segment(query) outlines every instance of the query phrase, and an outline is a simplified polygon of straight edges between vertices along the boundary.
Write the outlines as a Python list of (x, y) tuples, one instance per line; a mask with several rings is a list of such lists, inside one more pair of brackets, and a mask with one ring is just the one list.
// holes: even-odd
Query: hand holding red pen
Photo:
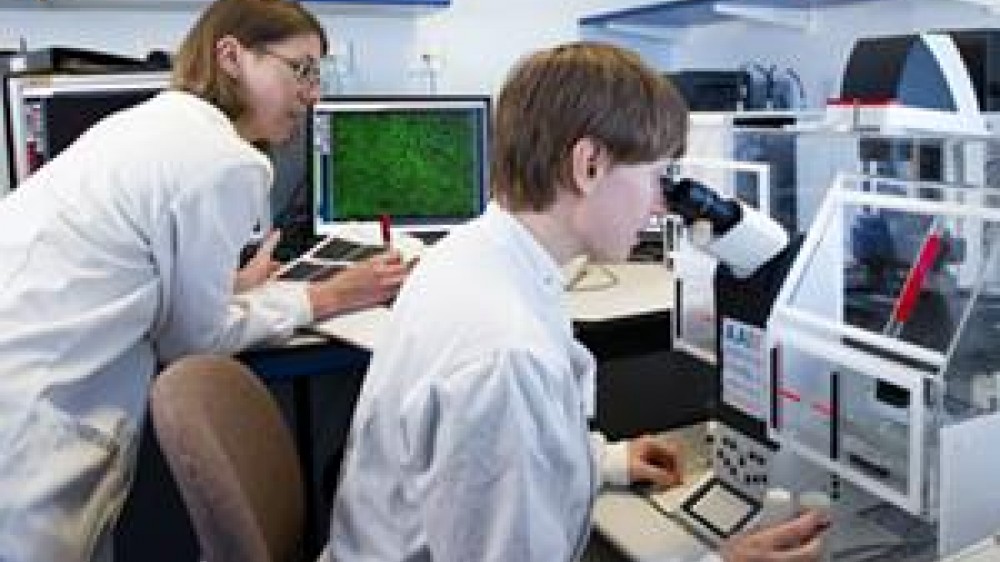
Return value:
[(381, 239), (384, 247), (387, 249), (391, 249), (391, 217), (387, 214), (381, 214), (379, 218)]
[(383, 213), (380, 217), (380, 234), (387, 251), (347, 267), (328, 279), (311, 283), (308, 291), (314, 318), (322, 318), (350, 311), (387, 303), (395, 297), (415, 262), (405, 263), (400, 252), (392, 248), (391, 239), (391, 223), (389, 215)]
[(234, 293), (239, 293), (256, 287), (268, 281), (279, 268), (281, 264), (272, 257), (274, 251), (280, 240), (280, 230), (272, 230), (265, 238), (251, 259), (241, 268), (237, 270), (234, 279)]
[(404, 263), (402, 256), (398, 251), (390, 250), (347, 267), (326, 280), (311, 283), (308, 291), (314, 318), (323, 318), (350, 311), (386, 303), (394, 298), (411, 269), (411, 265)]

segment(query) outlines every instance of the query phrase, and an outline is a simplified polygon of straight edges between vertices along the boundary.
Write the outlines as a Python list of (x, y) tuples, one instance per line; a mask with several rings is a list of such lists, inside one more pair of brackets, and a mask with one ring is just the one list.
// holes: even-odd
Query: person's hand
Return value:
[(823, 531), (829, 526), (829, 520), (821, 513), (814, 511), (807, 511), (790, 521), (751, 532), (734, 536), (722, 546), (721, 555), (725, 562), (819, 562), (822, 552)]
[(636, 483), (648, 483), (665, 488), (681, 484), (683, 480), (683, 453), (680, 444), (674, 441), (644, 435), (631, 440), (628, 444), (628, 472), (630, 481)]
[(263, 241), (252, 258), (241, 268), (237, 270), (234, 280), (234, 292), (239, 293), (258, 286), (269, 280), (276, 271), (280, 268), (281, 264), (272, 258), (273, 252), (280, 239), (280, 230), (272, 230)]
[(311, 283), (309, 289), (309, 295), (315, 318), (327, 317), (332, 315), (385, 303), (394, 297), (410, 271), (411, 266), (404, 263), (398, 251), (390, 250), (345, 268), (328, 279)]

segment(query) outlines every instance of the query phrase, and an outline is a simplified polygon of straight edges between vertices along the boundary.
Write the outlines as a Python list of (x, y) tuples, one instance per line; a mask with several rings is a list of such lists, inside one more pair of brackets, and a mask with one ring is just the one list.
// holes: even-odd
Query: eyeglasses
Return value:
[(314, 87), (320, 84), (321, 75), (320, 66), (316, 59), (309, 57), (302, 59), (296, 59), (285, 56), (265, 48), (260, 48), (259, 52), (272, 57), (284, 63), (293, 73), (300, 85), (310, 87)]

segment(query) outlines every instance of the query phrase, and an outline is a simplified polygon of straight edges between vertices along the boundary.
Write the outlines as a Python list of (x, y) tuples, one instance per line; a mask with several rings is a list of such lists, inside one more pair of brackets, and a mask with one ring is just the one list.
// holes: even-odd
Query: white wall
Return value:
[[(1000, 27), (1000, 16), (979, 6), (956, 0), (879, 0), (844, 4), (823, 7), (823, 2), (816, 2), (811, 29), (804, 31), (764, 24), (735, 21), (676, 31), (674, 41), (662, 41), (660, 49), (670, 49), (671, 57), (659, 67), (665, 70), (692, 68), (735, 68), (746, 62), (794, 68), (803, 79), (809, 107), (821, 107), (826, 98), (839, 93), (840, 77), (854, 40), (861, 37), (910, 33), (918, 30)], [(632, 40), (629, 44), (645, 53), (646, 49)], [(646, 59), (655, 60), (659, 55), (650, 54)]]
[[(122, 11), (65, 9), (35, 10), (1, 10), (0, 17), (6, 29), (0, 33), (0, 47), (16, 46), (20, 37), (26, 38), (29, 49), (57, 45), (103, 50), (126, 55), (142, 56), (151, 49), (174, 50), (197, 17), (197, 12), (192, 10), (162, 11)], [(350, 75), (350, 85), (357, 90), (398, 90), (404, 78), (403, 60), (400, 53), (408, 49), (413, 40), (414, 20), (411, 16), (385, 17), (366, 17), (351, 15), (332, 15), (316, 10), (335, 47), (352, 44), (357, 62), (356, 71)], [(14, 23), (8, 29), (7, 22)]]
[[(421, 16), (368, 16), (335, 14), (324, 8), (315, 9), (340, 51), (353, 50), (355, 66), (344, 75), (345, 92), (385, 92), (414, 91), (427, 88), (428, 80), (419, 56), (424, 53), (432, 55), (437, 91), (465, 93), (494, 92), (512, 63), (531, 50), (581, 36), (577, 23), (581, 17), (641, 4), (645, 0), (454, 0), (451, 7)], [(936, 28), (1000, 27), (1000, 16), (977, 6), (955, 0), (879, 0), (816, 8), (812, 30), (800, 31), (768, 25), (735, 21), (667, 32), (676, 39), (667, 41), (585, 30), (584, 36), (613, 41), (639, 50), (649, 62), (664, 70), (703, 67), (734, 68), (747, 61), (795, 68), (804, 80), (809, 106), (817, 107), (839, 89), (839, 77), (852, 43), (858, 37)], [(138, 55), (152, 49), (173, 50), (196, 17), (196, 12), (67, 10), (1, 10), (0, 47), (16, 46), (18, 37), (26, 38), (30, 47), (68, 45)]]
[[(438, 91), (469, 93), (491, 92), (500, 82), (510, 64), (529, 50), (578, 37), (577, 20), (582, 16), (630, 5), (631, 0), (454, 0), (451, 7), (424, 15), (347, 15), (332, 13), (329, 8), (313, 7), (340, 52), (353, 51), (355, 65), (345, 73), (343, 83), (347, 92), (387, 92), (410, 91), (427, 87), (426, 75), (420, 72), (419, 55), (430, 50), (435, 58)], [(31, 9), (27, 10), (0, 10), (0, 48), (12, 48), (24, 37), (30, 48), (58, 45), (104, 50), (127, 55), (143, 55), (151, 49), (173, 51), (198, 14), (193, 10), (165, 11), (114, 11), (87, 9)]]
[(430, 51), (440, 56), (439, 84), (443, 90), (459, 92), (494, 91), (499, 87), (512, 64), (530, 51), (580, 37), (578, 18), (636, 5), (636, 0), (453, 0), (453, 5), (448, 9), (418, 21), (416, 40), (408, 57), (412, 68), (422, 52)]

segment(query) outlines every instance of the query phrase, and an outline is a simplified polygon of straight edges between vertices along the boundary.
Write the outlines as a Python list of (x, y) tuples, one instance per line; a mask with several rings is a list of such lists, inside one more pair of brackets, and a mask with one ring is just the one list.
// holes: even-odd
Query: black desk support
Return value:
[(665, 310), (616, 319), (594, 322), (574, 322), (574, 331), (577, 337), (595, 356), (597, 364), (596, 398), (597, 412), (590, 425), (614, 440), (632, 437), (645, 433), (653, 433), (707, 419), (716, 380), (710, 367), (680, 351), (672, 350), (670, 326), (672, 312)]

